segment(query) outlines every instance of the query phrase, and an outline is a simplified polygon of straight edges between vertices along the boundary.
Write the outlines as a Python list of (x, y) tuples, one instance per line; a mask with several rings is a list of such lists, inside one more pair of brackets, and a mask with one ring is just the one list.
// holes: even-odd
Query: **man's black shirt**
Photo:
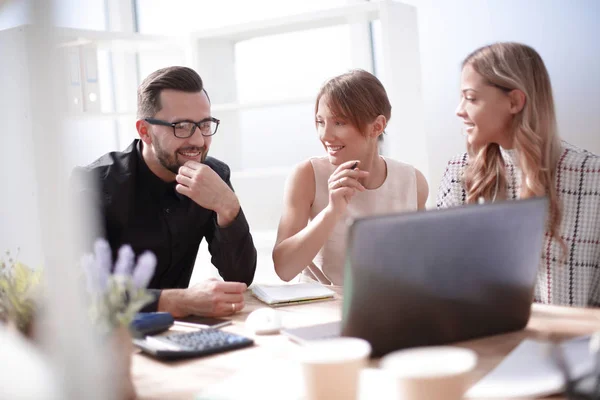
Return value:
[[(151, 250), (157, 256), (157, 268), (149, 285), (156, 300), (143, 311), (156, 311), (160, 289), (188, 287), (200, 243), (204, 237), (208, 244), (212, 262), (225, 280), (244, 282), (249, 286), (254, 278), (257, 256), (248, 225), (242, 210), (230, 225), (224, 228), (218, 226), (216, 213), (200, 206), (187, 197), (175, 191), (176, 182), (164, 182), (150, 171), (142, 156), (141, 141), (137, 139), (124, 151), (108, 153), (86, 167), (74, 169), (74, 188), (79, 195), (95, 204), (101, 220), (100, 229), (111, 246), (114, 258), (121, 244), (130, 244), (137, 256), (145, 250)], [(229, 167), (225, 163), (208, 156), (204, 163), (212, 169), (231, 187)]]

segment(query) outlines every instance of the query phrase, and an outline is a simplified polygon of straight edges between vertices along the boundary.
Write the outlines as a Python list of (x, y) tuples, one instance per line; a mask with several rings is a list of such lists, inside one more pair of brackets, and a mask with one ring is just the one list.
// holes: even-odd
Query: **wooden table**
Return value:
[[(301, 348), (283, 335), (254, 335), (244, 330), (244, 321), (250, 312), (265, 305), (247, 293), (245, 309), (233, 316), (234, 324), (223, 329), (228, 331), (238, 333), (254, 338), (256, 346), (208, 357), (174, 362), (161, 362), (139, 353), (133, 354), (132, 367), (133, 380), (140, 399), (193, 399), (198, 392), (241, 371), (256, 369), (275, 363), (294, 364), (294, 360)], [(456, 345), (475, 350), (479, 356), (477, 368), (470, 374), (473, 384), (492, 369), (525, 338), (544, 339), (550, 337), (561, 339), (588, 334), (600, 329), (600, 309), (583, 309), (533, 304), (531, 319), (527, 327), (521, 331), (464, 342)], [(277, 308), (282, 313), (284, 325), (288, 328), (341, 320), (341, 295), (336, 295), (336, 300)], [(246, 398), (246, 388), (239, 387), (240, 398)], [(560, 395), (551, 399), (563, 399)]]

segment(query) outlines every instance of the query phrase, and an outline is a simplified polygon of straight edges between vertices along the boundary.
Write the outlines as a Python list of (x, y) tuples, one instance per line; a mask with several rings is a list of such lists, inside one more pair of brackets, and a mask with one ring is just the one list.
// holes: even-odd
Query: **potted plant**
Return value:
[(108, 243), (104, 240), (97, 240), (94, 247), (94, 254), (89, 254), (83, 257), (82, 263), (87, 281), (87, 287), (91, 300), (91, 318), (102, 334), (110, 340), (115, 358), (115, 381), (117, 389), (124, 399), (136, 398), (131, 376), (131, 355), (133, 350), (129, 326), (136, 313), (153, 298), (147, 291), (146, 287), (153, 276), (156, 264), (156, 258), (153, 253), (147, 251), (143, 253), (135, 261), (135, 254), (130, 246), (125, 245), (120, 248), (114, 267), (112, 263), (112, 252)]
[(40, 282), (42, 278), (42, 273), (41, 269), (33, 269), (18, 260), (17, 256), (13, 257), (9, 251), (7, 251), (4, 258), (0, 262), (0, 321), (15, 327), (25, 335), (30, 338), (32, 334), (32, 327), (36, 309), (36, 302), (39, 295)]
[[(117, 258), (113, 266), (111, 248), (105, 240), (99, 239), (94, 245), (94, 253), (85, 255), (81, 260), (90, 302), (90, 317), (102, 336), (107, 340), (113, 351), (114, 358), (113, 379), (120, 398), (127, 399), (136, 398), (131, 376), (131, 356), (133, 349), (129, 326), (137, 312), (153, 298), (145, 289), (154, 273), (156, 262), (154, 254), (148, 251), (141, 254), (137, 260), (131, 246), (125, 245), (119, 249)], [(37, 302), (43, 270), (30, 268), (6, 252), (4, 257), (0, 262), (0, 322), (13, 326), (32, 339), (32, 326), (37, 307)]]

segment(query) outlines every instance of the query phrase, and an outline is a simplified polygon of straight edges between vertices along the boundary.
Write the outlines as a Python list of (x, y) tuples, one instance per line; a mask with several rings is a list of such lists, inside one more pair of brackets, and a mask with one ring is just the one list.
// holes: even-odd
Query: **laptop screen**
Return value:
[(470, 205), (442, 210), (424, 211), (356, 219), (349, 232), (344, 287), (342, 335), (366, 338), (372, 345), (375, 356), (404, 347), (449, 343), (523, 328), (528, 321), (544, 234), (547, 211), (547, 200), (542, 198), (478, 205)]

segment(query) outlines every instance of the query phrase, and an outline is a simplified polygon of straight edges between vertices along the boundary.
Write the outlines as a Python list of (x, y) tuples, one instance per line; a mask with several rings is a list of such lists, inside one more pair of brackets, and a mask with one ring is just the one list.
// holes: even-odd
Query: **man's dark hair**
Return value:
[(138, 119), (149, 118), (153, 117), (161, 110), (160, 98), (160, 94), (164, 89), (168, 89), (192, 93), (204, 91), (206, 95), (208, 95), (204, 89), (202, 80), (198, 74), (191, 68), (179, 66), (172, 66), (155, 71), (145, 78), (138, 88), (137, 94), (138, 98), (137, 115)]

